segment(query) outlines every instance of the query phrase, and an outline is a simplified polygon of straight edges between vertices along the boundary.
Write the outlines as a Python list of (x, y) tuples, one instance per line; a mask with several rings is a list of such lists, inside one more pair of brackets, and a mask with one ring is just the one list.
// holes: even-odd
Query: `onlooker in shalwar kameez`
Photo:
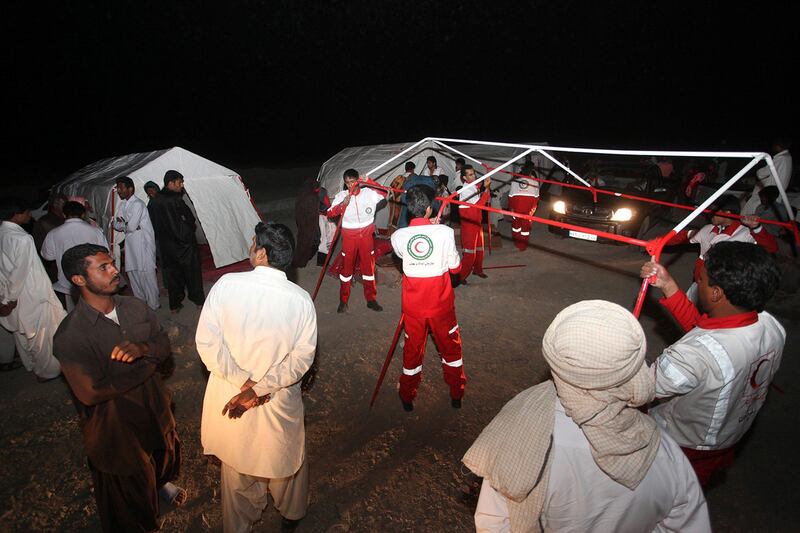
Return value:
[(87, 222), (83, 218), (85, 214), (85, 207), (78, 202), (70, 201), (64, 204), (63, 210), (65, 217), (64, 223), (50, 231), (47, 235), (40, 251), (42, 257), (46, 260), (55, 262), (58, 269), (58, 279), (53, 285), (54, 290), (67, 311), (70, 312), (75, 306), (72, 292), (73, 286), (63, 273), (61, 259), (65, 251), (77, 245), (88, 243), (107, 247), (108, 243), (102, 231), (97, 227)]
[(116, 180), (117, 193), (123, 201), (117, 206), (113, 223), (116, 230), (124, 232), (125, 271), (129, 279), (134, 296), (145, 301), (151, 309), (155, 310), (160, 307), (159, 298), (159, 288), (156, 273), (156, 246), (154, 230), (147, 207), (143, 200), (135, 196), (135, 185), (130, 177), (121, 177)]
[(778, 181), (785, 192), (789, 187), (793, 172), (793, 163), (792, 156), (790, 152), (791, 145), (791, 141), (787, 139), (779, 139), (774, 141), (771, 148), (773, 162), (778, 176), (773, 176), (771, 169), (766, 165), (757, 170), (757, 178), (755, 186), (742, 211), (745, 214), (753, 214), (760, 203), (759, 193), (763, 188), (777, 185)]
[[(34, 222), (32, 232), (36, 251), (40, 250), (48, 233), (53, 229), (61, 225), (65, 220), (63, 208), (68, 199), (65, 194), (61, 193), (52, 196), (49, 200), (47, 212)], [(45, 269), (52, 282), (57, 281), (57, 266), (54, 262), (45, 260)]]
[(575, 303), (559, 313), (544, 334), (541, 351), (551, 370), (552, 379), (524, 391), (507, 403), (467, 452), (462, 461), (484, 479), (474, 519), (478, 533), (519, 531), (614, 532), (620, 531), (641, 532), (659, 531), (710, 532), (708, 510), (697, 477), (675, 441), (648, 416), (637, 409), (655, 397), (654, 371), (645, 363), (646, 337), (636, 318), (621, 306), (600, 299)]
[(304, 415), (300, 380), (314, 361), (317, 339), (317, 322), (315, 308), (308, 293), (288, 280), (285, 273), (292, 260), (294, 243), (290, 229), (280, 224), (258, 223), (250, 250), (250, 261), (254, 268), (251, 272), (226, 274), (213, 286), (201, 313), (196, 333), (197, 351), (210, 374), (204, 398), (201, 426), (201, 440), (205, 454), (214, 455), (222, 462), (223, 529), (227, 533), (249, 532), (261, 515), (270, 494), (283, 519), (282, 530), (291, 530), (305, 514), (308, 504), (308, 463), (305, 451)]
[(174, 314), (183, 308), (182, 301), (187, 291), (190, 300), (198, 306), (202, 306), (205, 299), (200, 262), (195, 234), (196, 220), (189, 207), (183, 199), (184, 191), (183, 176), (175, 170), (168, 170), (164, 177), (164, 188), (149, 201), (148, 209), (157, 241), (163, 274), (169, 297), (169, 308)]
[(703, 314), (690, 302), (663, 266), (655, 263), (646, 263), (640, 272), (643, 277), (657, 276), (653, 285), (662, 289), (665, 297), (660, 301), (687, 333), (657, 358), (656, 396), (668, 400), (650, 409), (650, 413), (682, 447), (704, 487), (715, 472), (732, 465), (736, 445), (749, 429), (765, 401), (772, 380), (780, 365), (787, 334), (779, 322), (763, 308), (778, 286), (780, 278), (779, 268), (766, 251), (754, 244), (728, 241), (717, 244), (708, 251), (698, 282), (698, 301)]
[(297, 268), (304, 268), (310, 259), (318, 254), (320, 242), (319, 206), (319, 191), (316, 180), (309, 177), (302, 185), (295, 199), (295, 222), (297, 230), (297, 238), (292, 267)]
[(317, 183), (318, 205), (318, 221), (320, 233), (320, 240), (317, 255), (317, 266), (323, 266), (332, 246), (336, 231), (336, 224), (331, 221), (327, 215), (327, 211), (330, 207), (331, 203), (327, 189)]
[(41, 382), (60, 375), (60, 367), (52, 352), (53, 335), (66, 313), (53, 290), (50, 278), (45, 270), (35, 247), (33, 238), (20, 227), (30, 221), (31, 213), (21, 200), (6, 197), (0, 205), (0, 326), (13, 333), (17, 350), (26, 369), (33, 372)]
[(64, 376), (74, 396), (73, 400), (80, 418), (84, 444), (93, 481), (94, 493), (103, 530), (110, 533), (158, 530), (159, 496), (179, 506), (186, 501), (186, 491), (168, 482), (178, 476), (180, 460), (180, 445), (171, 408), (171, 396), (157, 372), (157, 365), (170, 356), (170, 342), (154, 313), (142, 300), (118, 295), (120, 276), (107, 249), (97, 245), (83, 244), (66, 251), (62, 259), (63, 272), (79, 289), (81, 297), (74, 311), (67, 316), (56, 333), (54, 350), (62, 365)]

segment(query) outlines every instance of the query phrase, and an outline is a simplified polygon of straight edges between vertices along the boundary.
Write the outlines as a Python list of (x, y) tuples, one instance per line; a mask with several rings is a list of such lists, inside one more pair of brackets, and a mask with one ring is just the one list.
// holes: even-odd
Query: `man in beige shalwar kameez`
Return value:
[(249, 256), (254, 271), (225, 274), (211, 289), (201, 313), (196, 335), (197, 350), (210, 373), (204, 400), (201, 427), (201, 439), (205, 454), (217, 456), (222, 463), (223, 530), (227, 533), (249, 532), (259, 519), (270, 494), (283, 519), (282, 530), (291, 532), (306, 512), (308, 501), (308, 466), (305, 454), (304, 415), (300, 380), (313, 362), (316, 349), (317, 327), (315, 308), (308, 293), (286, 279), (285, 271), (293, 258), (294, 240), (289, 229), (281, 224), (258, 223)]
[(480, 533), (555, 531), (563, 532), (672, 531), (705, 533), (711, 531), (706, 503), (694, 472), (677, 444), (649, 417), (635, 408), (652, 400), (655, 392), (654, 374), (645, 362), (645, 338), (642, 328), (630, 312), (611, 302), (594, 300), (575, 303), (558, 314), (544, 335), (542, 352), (551, 369), (552, 379), (516, 395), (483, 431), (462, 461), (484, 480), (475, 516), (476, 529)]

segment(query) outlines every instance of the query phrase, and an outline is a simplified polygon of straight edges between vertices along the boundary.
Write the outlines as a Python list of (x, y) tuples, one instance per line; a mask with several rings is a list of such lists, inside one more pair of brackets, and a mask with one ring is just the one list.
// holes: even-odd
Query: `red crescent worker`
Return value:
[(726, 194), (719, 197), (715, 203), (710, 206), (711, 210), (717, 212), (711, 216), (711, 223), (697, 230), (683, 230), (675, 235), (666, 244), (673, 245), (682, 244), (686, 242), (699, 244), (700, 252), (695, 264), (693, 275), (693, 283), (686, 292), (689, 298), (693, 303), (697, 303), (697, 286), (704, 259), (711, 247), (721, 242), (730, 241), (756, 243), (771, 254), (778, 252), (778, 245), (776, 239), (768, 231), (764, 230), (755, 217), (749, 216), (742, 217), (741, 221), (733, 218), (724, 217), (726, 213), (739, 215), (740, 209), (739, 199), (734, 196)]
[[(535, 172), (532, 165), (527, 164), (522, 168), (521, 175), (514, 176), (510, 184), (509, 193), (509, 210), (517, 213), (533, 215), (538, 205), (540, 190), (540, 184), (535, 178)], [(522, 251), (527, 250), (531, 227), (531, 221), (523, 218), (513, 217), (512, 222), (512, 236), (514, 243), (518, 250)]]
[[(482, 210), (476, 207), (464, 205), (459, 205), (459, 211), (463, 257), (462, 267), (460, 273), (460, 283), (465, 284), (468, 276), (474, 271), (475, 275), (481, 278), (489, 277), (483, 272), (484, 244), (484, 238), (482, 230)], [(489, 187), (491, 183), (490, 177), (484, 180), (485, 189), (482, 194), (476, 185), (469, 185), (476, 181), (476, 174), (474, 168), (470, 165), (465, 165), (462, 170), (465, 183), (459, 194), (459, 199), (464, 202), (480, 206), (487, 206), (489, 199)]]
[(466, 381), (463, 367), (460, 331), (455, 312), (453, 291), (450, 274), (457, 274), (461, 263), (456, 247), (453, 229), (441, 224), (433, 224), (429, 218), (431, 214), (431, 199), (425, 192), (426, 186), (413, 186), (406, 193), (406, 207), (413, 218), (408, 226), (394, 232), (390, 240), (395, 253), (403, 262), (402, 309), (404, 316), (405, 339), (403, 351), (403, 369), (399, 381), (400, 386), (399, 393), (405, 411), (413, 411), (413, 404), (422, 375), (422, 369), (427, 335), (430, 328), (440, 354), (444, 380), (450, 386), (451, 406), (460, 409)]
[[(347, 312), (351, 286), (351, 282), (356, 262), (359, 261), (365, 298), (367, 302), (367, 307), (375, 311), (383, 311), (376, 299), (377, 292), (375, 279), (374, 258), (374, 216), (377, 206), (387, 196), (386, 192), (369, 188), (359, 188), (359, 173), (354, 169), (349, 169), (344, 172), (343, 178), (345, 188), (335, 196), (327, 212), (328, 218), (343, 217), (341, 226), (343, 266), (340, 275), (340, 301), (337, 312), (342, 313)], [(360, 180), (366, 182), (366, 177)]]
[(650, 409), (649, 413), (682, 448), (696, 472), (701, 485), (705, 488), (714, 472), (732, 465), (736, 445), (750, 428), (766, 398), (770, 384), (780, 365), (786, 339), (785, 328), (763, 308), (780, 283), (780, 272), (773, 258), (757, 244), (730, 240), (713, 245), (708, 252), (701, 269), (698, 287), (699, 311), (689, 300), (666, 269), (658, 263), (645, 263), (639, 273), (643, 277), (657, 276), (653, 285), (665, 293), (660, 302), (678, 322), (686, 333), (682, 338), (667, 348), (656, 360), (656, 397), (667, 400)]

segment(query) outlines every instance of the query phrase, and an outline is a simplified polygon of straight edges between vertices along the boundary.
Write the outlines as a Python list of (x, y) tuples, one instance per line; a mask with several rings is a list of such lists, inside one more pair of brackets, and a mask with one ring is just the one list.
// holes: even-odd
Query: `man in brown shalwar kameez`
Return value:
[(158, 323), (155, 313), (143, 301), (133, 297), (118, 296), (119, 273), (105, 247), (83, 243), (67, 250), (61, 259), (65, 276), (79, 289), (81, 297), (74, 310), (63, 320), (54, 337), (54, 353), (61, 363), (64, 376), (72, 392), (79, 415), (101, 523), (105, 532), (151, 531), (158, 528), (158, 494), (177, 506), (186, 502), (186, 491), (170, 483), (178, 475), (180, 460), (180, 445), (171, 408), (171, 397), (155, 368), (170, 355), (169, 339)]

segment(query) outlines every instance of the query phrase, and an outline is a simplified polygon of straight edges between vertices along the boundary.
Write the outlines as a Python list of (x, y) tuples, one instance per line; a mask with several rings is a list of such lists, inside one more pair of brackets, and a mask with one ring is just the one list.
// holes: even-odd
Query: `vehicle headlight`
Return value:
[(613, 212), (611, 220), (616, 221), (628, 221), (632, 219), (633, 215), (633, 211), (628, 208), (621, 208)]
[(554, 202), (552, 207), (553, 211), (559, 214), (565, 214), (566, 212), (566, 204), (563, 200), (559, 200), (555, 202)]

